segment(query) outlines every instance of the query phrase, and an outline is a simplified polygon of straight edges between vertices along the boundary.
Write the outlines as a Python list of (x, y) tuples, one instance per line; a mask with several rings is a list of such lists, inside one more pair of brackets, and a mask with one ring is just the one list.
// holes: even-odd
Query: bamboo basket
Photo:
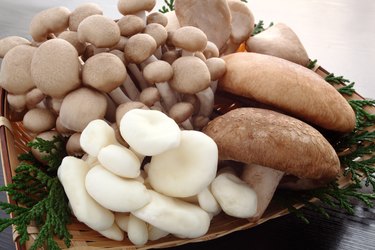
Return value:
[[(11, 183), (14, 171), (18, 164), (17, 156), (21, 153), (27, 152), (26, 143), (32, 139), (20, 122), (11, 122), (13, 118), (6, 101), (6, 91), (0, 88), (0, 131), (2, 164), (5, 184)], [(275, 204), (271, 203), (261, 219), (255, 222), (249, 222), (248, 220), (231, 217), (221, 213), (213, 218), (210, 228), (206, 235), (193, 239), (180, 239), (172, 236), (168, 236), (156, 241), (149, 241), (146, 245), (139, 248), (140, 249), (161, 248), (172, 247), (188, 243), (206, 241), (220, 237), (231, 233), (237, 231), (251, 228), (268, 221), (288, 214), (287, 209), (279, 207)], [(79, 222), (73, 217), (72, 222), (68, 227), (73, 237), (71, 243), (71, 249), (77, 250), (100, 249), (120, 250), (129, 249), (137, 249), (132, 243), (125, 237), (124, 241), (119, 242), (108, 239)], [(38, 228), (32, 225), (27, 228), (31, 239), (24, 247), (19, 244), (17, 232), (13, 229), (13, 238), (17, 249), (20, 250), (28, 249), (32, 244), (38, 233)], [(317, 66), (313, 70), (323, 78), (329, 73), (321, 67)], [(222, 105), (227, 108), (236, 106), (236, 103), (231, 103), (230, 98), (224, 98)], [(347, 177), (340, 177), (339, 183), (342, 188), (351, 182)], [(364, 99), (360, 95), (354, 94), (350, 99)], [(64, 243), (56, 239), (61, 248), (65, 248)], [(372, 108), (368, 111), (375, 114), (375, 109)], [(303, 206), (300, 204), (294, 204), (298, 208)], [(8, 202), (12, 202), (8, 196)]]

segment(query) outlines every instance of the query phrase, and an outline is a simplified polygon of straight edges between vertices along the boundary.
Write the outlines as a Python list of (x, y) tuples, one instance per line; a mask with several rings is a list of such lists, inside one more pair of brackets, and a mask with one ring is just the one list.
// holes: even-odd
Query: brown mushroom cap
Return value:
[(191, 117), (194, 111), (194, 107), (191, 103), (187, 102), (179, 102), (172, 106), (170, 110), (168, 111), (168, 115), (177, 123), (181, 123), (188, 119), (190, 117)]
[(156, 0), (141, 0), (143, 1), (137, 0), (119, 0), (117, 6), (120, 13), (124, 15), (133, 14), (134, 14), (141, 11), (151, 11), (154, 7), (156, 4)]
[(62, 39), (52, 39), (45, 42), (38, 47), (33, 57), (31, 64), (31, 73), (32, 79), (36, 86), (45, 94), (53, 97), (60, 98), (66, 95), (67, 93), (80, 86), (80, 64), (77, 51), (73, 45)]
[(148, 83), (153, 84), (158, 83), (165, 82), (171, 79), (173, 75), (173, 71), (172, 66), (168, 63), (164, 61), (159, 60), (153, 62), (149, 64), (144, 68), (143, 73), (145, 79)]
[(179, 58), (173, 62), (172, 66), (173, 70), (173, 76), (169, 83), (171, 88), (178, 92), (186, 94), (194, 94), (209, 87), (210, 85), (210, 73), (205, 63), (200, 59), (196, 57), (192, 56), (186, 56)]
[[(52, 141), (55, 137), (59, 137), (60, 136), (58, 132), (51, 130), (50, 131), (46, 131), (38, 134), (34, 139), (35, 140), (36, 138), (40, 138), (47, 141)], [(45, 157), (49, 155), (45, 152), (41, 152), (37, 149), (35, 148), (31, 148), (31, 151), (34, 157), (39, 161), (46, 164), (48, 163), (44, 160), (42, 159)], [(59, 146), (61, 145), (56, 145)]]
[(150, 87), (143, 89), (141, 93), (140, 92), (139, 100), (143, 103), (149, 107), (150, 107), (156, 103), (154, 102), (156, 102), (160, 101), (161, 97), (159, 92), (157, 88), (153, 87)]
[(67, 154), (71, 156), (75, 156), (79, 157), (85, 154), (85, 153), (81, 147), (80, 144), (80, 139), (81, 133), (73, 133), (69, 138), (66, 144), (66, 150)]
[(141, 32), (145, 29), (146, 25), (143, 19), (135, 15), (127, 15), (120, 18), (120, 19), (117, 23), (120, 29), (121, 35), (127, 37), (131, 37), (131, 36)]
[(25, 94), (29, 90), (35, 87), (35, 85), (31, 77), (31, 73), (30, 66), (34, 55), (37, 49), (28, 45), (19, 45), (9, 50), (2, 61), (0, 72), (0, 86), (9, 92), (13, 94)]
[(120, 29), (116, 22), (108, 17), (101, 15), (91, 15), (83, 20), (79, 25), (77, 30), (78, 34), (78, 39), (82, 42), (88, 42), (94, 45), (98, 48), (109, 48), (115, 46), (119, 42), (120, 38)]
[(75, 8), (71, 13), (69, 17), (69, 30), (72, 31), (77, 31), (79, 24), (87, 17), (93, 15), (102, 15), (103, 13), (102, 9), (101, 8), (98, 4), (94, 3), (83, 3)]
[(46, 40), (49, 34), (53, 33), (57, 34), (67, 29), (69, 24), (70, 10), (65, 7), (54, 7), (42, 11), (33, 17), (30, 23), (29, 32), (34, 40), (34, 41), (38, 42), (42, 42)]
[(89, 122), (96, 119), (103, 119), (105, 115), (107, 108), (107, 101), (105, 96), (100, 92), (96, 90), (82, 87), (69, 93), (63, 100), (60, 110), (60, 121), (63, 126), (68, 129), (78, 132), (82, 132)]
[(339, 172), (340, 164), (338, 157), (334, 149), (324, 137), (315, 129), (309, 125), (297, 119), (277, 112), (264, 109), (248, 108), (238, 108), (214, 119), (202, 131), (212, 138), (218, 145), (220, 159), (225, 160), (232, 160), (249, 164), (255, 164), (271, 168), (294, 175), (300, 178), (323, 179), (332, 179), (336, 177)]
[(124, 63), (116, 55), (109, 53), (100, 53), (89, 58), (84, 65), (82, 69), (82, 79), (83, 83), (89, 85), (94, 88), (104, 92), (108, 93), (121, 85), (125, 80), (127, 76), (127, 72)]
[(51, 129), (55, 127), (56, 117), (52, 112), (46, 109), (39, 108), (36, 108), (29, 110), (25, 115), (23, 119), (23, 126), (29, 131), (33, 133), (40, 133)]
[(168, 18), (163, 14), (159, 12), (152, 12), (154, 13), (150, 13), (147, 17), (147, 24), (156, 23), (158, 23), (166, 27), (168, 23)]
[(163, 25), (156, 23), (151, 23), (146, 26), (143, 32), (146, 34), (148, 34), (154, 38), (157, 44), (157, 48), (158, 47), (162, 45), (166, 42), (168, 35), (167, 31)]
[(65, 40), (72, 44), (76, 49), (78, 53), (78, 55), (82, 55), (84, 53), (86, 46), (86, 44), (81, 42), (78, 40), (78, 36), (77, 32), (73, 31), (64, 31), (58, 35), (58, 38), (64, 39)]
[(191, 52), (202, 51), (206, 48), (207, 44), (207, 37), (205, 33), (201, 30), (195, 27), (191, 26), (184, 26), (174, 31), (171, 39), (174, 46)]
[(32, 43), (26, 39), (22, 37), (16, 36), (10, 36), (0, 39), (0, 58), (3, 58), (8, 51), (16, 46), (21, 45), (29, 45)]
[(209, 70), (212, 82), (213, 81), (217, 80), (226, 73), (226, 65), (225, 61), (221, 58), (215, 57), (213, 57), (206, 60), (206, 64)]
[(132, 63), (138, 64), (144, 61), (152, 55), (155, 51), (157, 47), (157, 45), (155, 39), (151, 36), (147, 34), (136, 34), (129, 38), (127, 43), (126, 43), (124, 51), (126, 60), (127, 62)]

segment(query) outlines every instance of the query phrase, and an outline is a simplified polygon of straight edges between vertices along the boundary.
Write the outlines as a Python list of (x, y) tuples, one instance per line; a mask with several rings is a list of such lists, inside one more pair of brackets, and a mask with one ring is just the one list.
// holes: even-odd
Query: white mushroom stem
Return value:
[(216, 81), (211, 81), (210, 87), (213, 93), (215, 93), (217, 89), (218, 84), (218, 80), (214, 80)]
[(139, 99), (139, 96), (140, 92), (133, 81), (129, 75), (126, 78), (126, 79), (122, 85), (124, 88), (126, 92), (131, 100), (135, 101)]
[(114, 102), (118, 105), (123, 104), (121, 103), (131, 102), (132, 100), (128, 97), (125, 94), (119, 87), (117, 88), (116, 88), (110, 92), (108, 94)]
[(129, 240), (135, 245), (137, 246), (141, 246), (147, 243), (148, 239), (148, 230), (146, 222), (138, 218), (132, 214), (130, 214), (127, 231)]
[(209, 87), (197, 93), (196, 94), (196, 95), (200, 102), (200, 109), (198, 114), (203, 116), (210, 117), (211, 114), (213, 110), (214, 102), (214, 94), (213, 90)]
[(158, 89), (162, 99), (165, 105), (165, 110), (169, 110), (173, 105), (177, 103), (177, 98), (174, 91), (171, 88), (168, 83), (169, 82), (158, 82), (160, 83), (155, 83), (156, 88)]
[(129, 63), (127, 66), (128, 69), (135, 78), (139, 86), (142, 90), (148, 87), (148, 85), (146, 81), (143, 76), (142, 72), (141, 71), (136, 64), (132, 63)]
[(283, 172), (270, 168), (254, 164), (249, 164), (244, 167), (243, 172), (241, 178), (244, 181), (254, 190), (257, 195), (258, 199), (257, 211), (255, 215), (250, 220), (255, 221), (261, 217), (268, 206), (279, 183), (285, 172)]

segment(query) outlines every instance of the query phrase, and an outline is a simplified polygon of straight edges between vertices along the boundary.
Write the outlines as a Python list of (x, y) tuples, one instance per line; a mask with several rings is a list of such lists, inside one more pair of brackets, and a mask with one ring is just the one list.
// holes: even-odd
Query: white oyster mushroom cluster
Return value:
[[(202, 236), (208, 231), (212, 218), (223, 211), (229, 215), (244, 218), (256, 212), (256, 196), (251, 189), (237, 180), (235, 176), (223, 178), (223, 174), (217, 176), (218, 150), (216, 143), (202, 132), (191, 130), (181, 130), (175, 121), (162, 112), (156, 110), (132, 109), (123, 115), (120, 122), (120, 134), (129, 147), (125, 147), (117, 141), (114, 129), (104, 120), (92, 120), (82, 132), (80, 143), (86, 154), (82, 159), (70, 156), (65, 157), (59, 169), (58, 175), (69, 200), (72, 210), (77, 219), (108, 238), (120, 241), (124, 239), (126, 232), (130, 241), (136, 245), (144, 245), (150, 240), (157, 240), (169, 234), (183, 238), (193, 238)], [(242, 198), (247, 197), (247, 202)]]

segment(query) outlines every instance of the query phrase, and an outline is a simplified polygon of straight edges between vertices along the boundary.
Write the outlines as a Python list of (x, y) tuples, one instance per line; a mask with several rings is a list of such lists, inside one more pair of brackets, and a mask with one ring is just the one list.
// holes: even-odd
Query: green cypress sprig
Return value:
[(64, 241), (65, 245), (69, 248), (71, 236), (66, 226), (70, 221), (70, 210), (68, 206), (68, 201), (63, 188), (56, 175), (56, 171), (66, 153), (64, 147), (66, 140), (60, 137), (56, 137), (51, 141), (46, 141), (40, 138), (28, 144), (31, 148), (36, 148), (43, 152), (50, 153), (43, 160), (48, 162), (47, 167), (38, 162), (31, 153), (21, 154), (19, 158), (20, 162), (19, 166), (15, 169), (16, 174), (12, 179), (12, 183), (4, 187), (0, 187), (0, 191), (7, 192), (11, 199), (18, 204), (10, 204), (6, 202), (0, 202), (0, 207), (5, 213), (14, 215), (10, 218), (5, 218), (0, 220), (0, 231), (4, 230), (11, 225), (15, 225), (15, 227), (20, 236), (19, 240), (21, 244), (25, 244), (29, 237), (27, 228), (32, 222), (38, 227), (40, 231), (35, 241), (30, 249), (35, 250), (45, 245), (49, 249), (60, 249), (54, 238), (56, 236)]
[(335, 76), (332, 72), (325, 77), (325, 80), (333, 85), (345, 84), (346, 85), (338, 89), (338, 90), (341, 94), (345, 94), (349, 96), (350, 96), (355, 93), (354, 84), (356, 83), (350, 81), (342, 76)]
[(163, 5), (161, 9), (157, 10), (160, 12), (165, 14), (166, 13), (172, 11), (174, 11), (174, 0), (164, 0), (165, 5)]
[(268, 27), (264, 27), (264, 22), (265, 21), (261, 20), (256, 24), (254, 25), (254, 29), (252, 33), (252, 36), (256, 35), (262, 32), (268, 28), (272, 26), (273, 26), (273, 22), (270, 23)]
[(356, 125), (356, 129), (360, 131), (375, 124), (375, 114), (372, 114), (365, 110), (365, 107), (374, 107), (375, 105), (375, 100), (349, 100), (349, 103), (353, 109), (355, 111), (357, 124)]

